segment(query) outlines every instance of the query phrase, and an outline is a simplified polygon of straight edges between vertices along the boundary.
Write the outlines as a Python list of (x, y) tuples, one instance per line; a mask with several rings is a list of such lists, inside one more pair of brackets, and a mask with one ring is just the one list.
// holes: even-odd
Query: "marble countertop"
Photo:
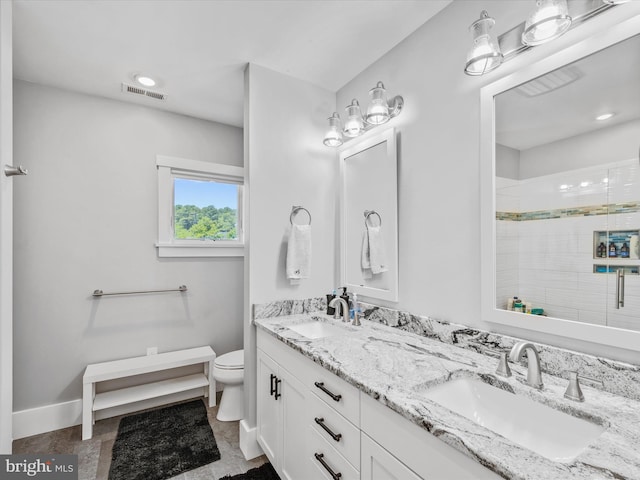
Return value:
[[(510, 364), (514, 376), (507, 378), (494, 376), (497, 358), (364, 320), (361, 327), (355, 327), (320, 313), (256, 319), (255, 324), (260, 328), (439, 438), (507, 479), (640, 479), (640, 402), (581, 385), (585, 398), (585, 403), (573, 402), (562, 397), (568, 381), (543, 373), (544, 389), (540, 392), (521, 382), (526, 375), (526, 367)], [(555, 462), (533, 452), (426, 398), (423, 393), (433, 386), (464, 376), (478, 378), (580, 418), (584, 418), (604, 426), (606, 430), (571, 463)], [(344, 328), (346, 335), (309, 339), (286, 327), (307, 322), (312, 318)]]

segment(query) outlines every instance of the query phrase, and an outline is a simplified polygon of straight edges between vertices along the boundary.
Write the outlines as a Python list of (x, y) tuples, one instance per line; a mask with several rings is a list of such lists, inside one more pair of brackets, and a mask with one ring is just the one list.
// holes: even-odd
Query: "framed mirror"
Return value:
[(482, 279), (482, 316), (486, 321), (640, 352), (640, 72), (640, 15), (481, 89)]
[(395, 129), (388, 129), (380, 133), (372, 131), (346, 145), (339, 153), (341, 178), (341, 282), (349, 291), (372, 298), (396, 302), (398, 298), (398, 238), (397, 215), (397, 159)]

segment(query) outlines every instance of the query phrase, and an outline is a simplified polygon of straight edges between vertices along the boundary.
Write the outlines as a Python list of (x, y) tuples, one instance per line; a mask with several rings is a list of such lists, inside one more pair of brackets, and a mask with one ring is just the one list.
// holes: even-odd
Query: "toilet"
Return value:
[(235, 421), (240, 420), (244, 417), (243, 400), (244, 391), (243, 387), (244, 373), (244, 350), (238, 350), (227, 353), (216, 358), (214, 363), (213, 376), (216, 381), (225, 385), (216, 418), (221, 421)]

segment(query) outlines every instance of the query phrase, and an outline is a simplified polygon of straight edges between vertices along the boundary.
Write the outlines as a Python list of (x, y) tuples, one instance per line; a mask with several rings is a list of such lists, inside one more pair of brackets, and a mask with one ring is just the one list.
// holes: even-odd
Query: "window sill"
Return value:
[(218, 244), (203, 244), (183, 245), (158, 243), (156, 246), (158, 250), (158, 257), (164, 258), (171, 257), (177, 258), (196, 257), (244, 257), (244, 246), (236, 244), (232, 245)]

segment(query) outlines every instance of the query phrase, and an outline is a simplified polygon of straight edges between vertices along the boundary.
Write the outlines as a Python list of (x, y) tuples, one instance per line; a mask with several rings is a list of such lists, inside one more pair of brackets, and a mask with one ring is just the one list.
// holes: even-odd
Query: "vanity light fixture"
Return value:
[(465, 73), (473, 76), (482, 75), (497, 68), (502, 62), (503, 58), (498, 41), (490, 32), (495, 24), (495, 20), (488, 15), (487, 11), (483, 10), (480, 15), (480, 19), (476, 20), (468, 29), (472, 32), (473, 40), (473, 45), (467, 56), (467, 62), (465, 68)]
[(602, 121), (607, 120), (611, 118), (616, 114), (610, 112), (609, 113), (605, 113), (600, 115), (595, 118), (598, 121)]
[(567, 0), (536, 0), (536, 8), (529, 16), (526, 21), (524, 31), (522, 35), (522, 42), (524, 45), (535, 46), (540, 45), (557, 38), (566, 32), (571, 27), (572, 19), (568, 12)]
[(570, 29), (601, 14), (609, 9), (631, 0), (596, 0), (568, 2), (567, 0), (535, 0), (535, 9), (525, 21), (495, 38), (489, 33), (495, 24), (495, 20), (489, 16), (485, 10), (481, 12), (480, 19), (471, 24), (469, 28), (473, 36), (473, 45), (467, 55), (467, 62), (464, 70), (467, 75), (476, 76), (483, 75), (497, 68), (503, 63), (535, 46), (542, 44), (557, 38)]
[(402, 96), (397, 95), (390, 99), (387, 98), (386, 90), (382, 82), (377, 82), (376, 86), (369, 91), (371, 101), (363, 118), (358, 99), (353, 99), (350, 105), (345, 108), (347, 116), (343, 128), (340, 117), (335, 111), (329, 118), (329, 127), (323, 141), (324, 145), (331, 147), (337, 147), (343, 144), (344, 141), (361, 135), (375, 126), (386, 123), (392, 118), (400, 114), (404, 106), (404, 101)]

